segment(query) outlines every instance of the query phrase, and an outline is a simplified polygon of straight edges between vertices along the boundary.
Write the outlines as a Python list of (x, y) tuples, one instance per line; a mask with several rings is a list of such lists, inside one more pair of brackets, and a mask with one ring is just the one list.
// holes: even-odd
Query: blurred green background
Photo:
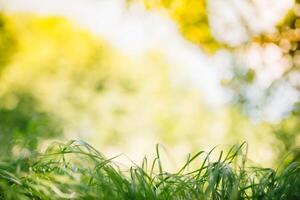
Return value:
[[(249, 157), (253, 162), (270, 166), (274, 165), (289, 151), (293, 150), (293, 159), (299, 158), (300, 133), (299, 90), (300, 86), (299, 65), (300, 13), (299, 5), (292, 1), (286, 6), (278, 4), (277, 9), (262, 10), (277, 16), (261, 25), (259, 15), (250, 20), (245, 13), (251, 8), (261, 10), (265, 6), (254, 2), (253, 5), (234, 5), (235, 9), (224, 8), (225, 16), (236, 16), (219, 21), (223, 16), (219, 1), (182, 0), (112, 1), (119, 3), (106, 5), (104, 1), (72, 2), (66, 0), (61, 6), (59, 2), (50, 1), (44, 5), (35, 1), (26, 2), (15, 1), (1, 1), (2, 11), (0, 17), (0, 145), (1, 157), (29, 154), (55, 140), (81, 139), (90, 143), (106, 155), (126, 154), (135, 161), (140, 161), (144, 155), (154, 154), (155, 143), (161, 143), (181, 162), (187, 154), (202, 149), (210, 149), (217, 145), (226, 146), (247, 141), (249, 145)], [(98, 14), (97, 8), (105, 10), (108, 18), (92, 18)], [(117, 5), (122, 5), (122, 14), (117, 24), (112, 13), (121, 11)], [(193, 60), (206, 60), (202, 66), (189, 67)], [(160, 36), (169, 43), (157, 44)], [(146, 27), (143, 33), (138, 29), (144, 22)], [(42, 9), (50, 5), (54, 8), (49, 11)], [(183, 63), (177, 62), (176, 57), (183, 58)], [(230, 1), (223, 1), (228, 5), (235, 4)], [(175, 50), (186, 47), (187, 51)], [(172, 24), (166, 29), (164, 23)], [(162, 25), (152, 25), (161, 21)], [(218, 92), (223, 95), (214, 97)], [(289, 1), (280, 1), (283, 5)], [(215, 104), (213, 97), (218, 100)], [(146, 46), (140, 47), (144, 42)], [(140, 17), (139, 21), (133, 20)]]

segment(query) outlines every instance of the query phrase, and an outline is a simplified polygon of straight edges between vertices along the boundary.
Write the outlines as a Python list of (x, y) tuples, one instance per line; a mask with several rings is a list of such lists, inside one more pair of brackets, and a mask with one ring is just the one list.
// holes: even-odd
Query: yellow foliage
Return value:
[(144, 0), (145, 7), (149, 9), (166, 8), (171, 17), (179, 24), (179, 28), (182, 33), (187, 39), (203, 48), (207, 52), (211, 53), (217, 50), (221, 46), (214, 38), (211, 33), (206, 8), (206, 0)]
[(12, 29), (11, 24), (6, 18), (4, 15), (0, 14), (0, 53), (1, 51), (0, 58), (0, 76), (1, 74), (2, 68), (4, 68), (6, 64), (11, 58), (12, 55), (15, 50), (17, 45), (14, 36), (15, 34), (13, 30)]

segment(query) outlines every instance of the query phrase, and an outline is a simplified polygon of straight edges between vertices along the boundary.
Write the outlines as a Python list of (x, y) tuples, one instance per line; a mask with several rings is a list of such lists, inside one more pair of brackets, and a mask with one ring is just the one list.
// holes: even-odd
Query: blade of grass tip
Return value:
[(148, 162), (146, 157), (146, 155), (143, 159), (141, 167), (146, 173), (147, 171)]
[(91, 152), (93, 152), (93, 153), (102, 157), (102, 154), (96, 149), (92, 146), (86, 142), (82, 140), (78, 140), (77, 143), (81, 145), (82, 146), (83, 146), (88, 150)]
[[(135, 174), (138, 178), (138, 173), (136, 172), (139, 172), (140, 176), (145, 177), (147, 180), (148, 181), (151, 183), (151, 177), (148, 175), (146, 170), (141, 167), (137, 166), (135, 166), (135, 170), (136, 174)], [(144, 185), (146, 183), (145, 181)], [(146, 181), (145, 178), (144, 180)]]
[[(221, 178), (219, 174), (218, 174), (215, 179), (216, 179), (214, 189), (215, 187), (215, 191), (217, 191), (218, 185), (219, 187), (220, 180), (222, 177)], [(221, 150), (218, 160), (216, 163), (217, 164), (223, 164), (221, 160), (222, 159), (223, 151), (224, 150)]]
[(245, 153), (243, 154), (242, 161), (242, 167), (244, 170), (247, 159), (248, 155), (248, 144), (245, 140), (242, 144), (243, 145), (245, 145)]
[[(107, 159), (100, 163), (95, 166), (93, 171), (95, 172), (93, 173), (97, 173), (98, 170), (102, 168), (108, 164), (112, 162), (112, 160), (113, 160), (118, 157), (122, 155), (123, 154), (119, 154), (119, 155), (113, 157), (109, 159)], [(88, 182), (88, 185), (91, 185), (93, 180), (95, 179), (93, 178), (95, 177), (91, 176)]]
[(160, 144), (156, 144), (156, 157), (152, 165), (151, 173), (153, 172), (155, 165), (156, 162), (158, 164), (159, 172), (158, 176), (154, 176), (151, 182), (152, 183), (154, 182), (156, 177), (158, 177), (160, 182), (154, 186), (156, 187), (154, 188), (158, 188), (161, 184), (164, 184), (163, 177), (163, 170), (160, 158), (159, 145)]
[[(80, 153), (88, 155), (94, 155), (91, 151), (90, 148), (91, 148), (89, 144), (83, 141), (79, 140), (74, 140), (70, 142), (69, 142), (65, 144), (64, 144), (62, 152), (65, 153)], [(95, 156), (91, 156), (93, 157)], [(84, 148), (86, 149), (83, 149)]]
[[(235, 155), (236, 151), (235, 152), (236, 148), (237, 145), (233, 145), (229, 150), (226, 155), (225, 159), (222, 161), (225, 162), (229, 160), (233, 157), (233, 158), (236, 157), (232, 155)], [(229, 161), (230, 162), (233, 160)]]
[[(238, 146), (239, 145), (233, 145), (228, 152), (227, 155), (223, 161), (224, 162), (228, 161), (226, 162), (231, 163), (233, 160), (241, 151), (240, 151), (245, 144), (246, 144), (248, 143), (244, 142), (242, 144)], [(233, 151), (233, 155), (232, 153)]]
[(135, 184), (135, 169), (132, 167), (130, 167), (129, 172), (130, 170), (130, 174), (131, 180), (134, 186)]
[(245, 191), (241, 185), (241, 181), (243, 181), (243, 177), (246, 176), (247, 176), (246, 165), (246, 163), (248, 155), (248, 144), (245, 140), (242, 144), (243, 145), (245, 145), (245, 153), (243, 153), (242, 158), (242, 162), (240, 167), (239, 168), (240, 171), (239, 172), (238, 176), (237, 183), (241, 189), (246, 195)]
[(123, 155), (124, 154), (120, 154), (118, 155), (113, 157), (109, 159), (107, 159), (97, 165), (96, 165), (94, 169), (97, 170), (101, 169), (103, 167), (109, 163), (110, 163), (115, 159)]
[(159, 148), (159, 144), (156, 144), (156, 154), (158, 163), (159, 171), (160, 175), (163, 176), (163, 170), (161, 161), (160, 156)]
[(62, 155), (62, 156), (66, 154), (81, 154), (87, 156), (88, 156), (94, 160), (98, 159), (98, 160), (102, 161), (104, 158), (98, 155), (93, 154), (85, 151), (80, 148), (75, 148), (77, 149), (71, 148), (70, 148), (66, 150), (62, 150), (58, 152), (50, 153), (42, 155), (40, 156), (42, 157), (46, 157), (58, 155)]
[(160, 180), (160, 182), (155, 186), (158, 187), (163, 184), (165, 187), (165, 181), (171, 177), (169, 176), (165, 178), (164, 179), (164, 174), (162, 164), (160, 157), (159, 146), (160, 146), (164, 147), (162, 145), (158, 144), (156, 146), (156, 153), (159, 170), (159, 174), (158, 176)]
[(187, 159), (186, 165), (186, 169), (189, 173), (189, 164), (187, 163), (190, 163), (191, 155), (189, 152)]
[(202, 163), (201, 167), (200, 167), (198, 172), (195, 178), (196, 178), (197, 181), (199, 178), (200, 178), (202, 170), (206, 168), (205, 165), (208, 161), (209, 163), (209, 157), (212, 152), (218, 147), (216, 145), (214, 148), (209, 151), (204, 160)]
[(220, 163), (222, 158), (223, 152), (223, 150), (221, 150), (218, 160), (218, 163)]
[(158, 159), (156, 158), (155, 158), (152, 163), (151, 169), (150, 172), (150, 176), (152, 180), (151, 182), (153, 182), (155, 178), (155, 175), (153, 178), (152, 175), (154, 174), (154, 170), (156, 163)]
[(68, 141), (65, 145), (66, 146), (72, 146), (75, 142), (76, 144), (76, 140), (72, 140)]
[(184, 170), (185, 170), (186, 167), (190, 165), (189, 164), (197, 158), (206, 151), (199, 151), (199, 152), (195, 154), (192, 158), (190, 158), (190, 154), (188, 155), (188, 159), (184, 166), (176, 173), (179, 174)]

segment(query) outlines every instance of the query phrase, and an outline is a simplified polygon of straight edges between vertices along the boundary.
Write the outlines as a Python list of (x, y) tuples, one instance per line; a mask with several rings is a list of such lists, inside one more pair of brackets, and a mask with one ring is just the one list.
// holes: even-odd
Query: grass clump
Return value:
[[(246, 144), (232, 147), (226, 154), (221, 151), (217, 161), (210, 161), (212, 151), (207, 153), (200, 151), (195, 155), (189, 157), (185, 165), (175, 173), (169, 173), (163, 170), (158, 145), (156, 149), (157, 157), (150, 164), (146, 158), (141, 166), (134, 165), (126, 171), (122, 170), (110, 159), (105, 158), (101, 153), (85, 142), (79, 141), (71, 141), (67, 143), (56, 143), (52, 145), (42, 154), (31, 154), (31, 156), (15, 159), (3, 160), (0, 164), (0, 199), (97, 199), (120, 200), (141, 200), (145, 199), (154, 200), (181, 200), (189, 199), (193, 200), (220, 199), (285, 199), (289, 200), (300, 199), (300, 164), (296, 161), (290, 162), (282, 169), (275, 170), (267, 168), (246, 167)], [(190, 166), (197, 166), (196, 168)]]

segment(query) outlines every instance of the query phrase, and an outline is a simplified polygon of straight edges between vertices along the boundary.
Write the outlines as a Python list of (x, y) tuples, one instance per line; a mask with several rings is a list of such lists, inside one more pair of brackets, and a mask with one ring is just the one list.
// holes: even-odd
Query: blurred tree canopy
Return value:
[[(300, 61), (300, 48), (299, 44), (300, 38), (300, 2), (296, 1), (293, 9), (288, 12), (285, 18), (279, 23), (275, 32), (262, 34), (254, 37), (249, 43), (249, 45), (258, 45), (266, 49), (271, 46), (279, 49), (280, 57), (279, 63), (283, 61), (279, 67), (278, 74), (262, 89), (260, 101), (254, 103), (249, 96), (248, 91), (255, 86), (257, 87), (257, 84), (261, 71), (256, 69), (257, 68), (239, 66), (233, 67), (233, 78), (226, 83), (234, 92), (235, 96), (234, 101), (237, 102), (246, 113), (250, 113), (254, 110), (263, 110), (263, 109), (279, 99), (287, 99), (294, 95), (295, 95), (294, 100), (286, 105), (288, 108), (283, 114), (282, 119), (271, 125), (274, 134), (280, 143), (281, 148), (280, 152), (286, 152), (300, 145), (300, 129), (299, 125), (300, 117), (299, 109), (300, 97)], [(293, 151), (295, 155), (294, 156), (299, 159), (299, 149)], [(290, 93), (282, 94), (282, 90), (289, 91), (293, 91)], [(272, 107), (274, 109), (280, 109), (280, 105)], [(275, 65), (270, 65), (270, 70), (272, 67), (276, 69)], [(273, 71), (269, 71), (270, 76)]]
[(0, 150), (0, 156), (11, 156), (14, 150), (13, 148), (17, 147), (29, 150), (31, 152), (37, 148), (38, 142), (42, 139), (60, 136), (58, 135), (62, 133), (62, 129), (61, 125), (56, 118), (48, 113), (41, 111), (39, 111), (37, 101), (29, 94), (24, 94), (11, 92), (8, 96), (2, 96), (0, 99), (0, 139), (1, 143)]
[[(234, 59), (232, 65), (232, 76), (228, 78), (224, 78), (223, 83), (234, 91), (235, 95), (234, 102), (243, 105), (245, 109), (252, 109), (256, 106), (264, 106), (262, 105), (252, 105), (248, 96), (247, 90), (256, 82), (261, 73), (251, 67), (245, 65), (244, 63), (240, 64), (238, 60), (241, 56), (240, 53), (251, 48), (251, 45), (258, 45), (262, 48), (268, 47), (273, 44), (280, 49), (285, 63), (281, 64), (281, 69), (278, 75), (273, 78), (270, 84), (264, 88), (264, 95), (260, 101), (261, 103), (268, 102), (267, 98), (273, 98), (272, 91), (277, 89), (283, 83), (289, 82), (292, 86), (298, 90), (300, 88), (298, 79), (300, 74), (298, 69), (300, 65), (299, 43), (300, 35), (300, 5), (298, 0), (295, 3), (294, 8), (287, 13), (285, 18), (278, 22), (277, 31), (271, 33), (251, 31), (254, 33), (249, 33), (249, 37), (248, 42), (242, 43), (238, 46), (229, 48), (230, 44), (225, 44), (217, 39), (212, 33), (210, 19), (210, 15), (214, 15), (214, 13), (208, 13), (207, 0), (141, 0), (144, 4), (146, 8), (153, 9), (159, 9), (164, 8), (177, 23), (180, 30), (187, 39), (203, 48), (207, 52), (215, 52), (221, 48), (227, 48), (233, 55)], [(243, 16), (238, 15), (240, 21), (244, 22), (241, 26), (249, 27), (249, 20), (243, 19)], [(255, 2), (247, 2), (247, 6), (250, 6), (253, 10), (257, 6)], [(228, 1), (227, 4), (233, 4), (232, 7), (237, 6), (232, 2)], [(222, 12), (222, 10), (217, 10), (214, 12)], [(223, 34), (229, 34), (225, 32)], [(259, 52), (263, 54), (265, 52)]]
[[(13, 52), (13, 56), (3, 69), (0, 81), (0, 96), (1, 100), (0, 109), (0, 130), (6, 144), (15, 139), (21, 141), (32, 149), (36, 148), (39, 138), (51, 138), (55, 137), (78, 138), (84, 139), (103, 149), (117, 146), (121, 148), (128, 149), (136, 154), (136, 145), (141, 144), (146, 151), (151, 151), (156, 142), (174, 146), (182, 157), (187, 152), (197, 151), (200, 146), (212, 147), (219, 143), (234, 143), (245, 140), (264, 144), (250, 154), (255, 157), (258, 152), (268, 150), (276, 141), (271, 137), (270, 128), (263, 125), (259, 126), (252, 126), (251, 122), (236, 109), (225, 108), (214, 114), (202, 101), (199, 92), (194, 89), (174, 84), (175, 80), (171, 77), (172, 69), (162, 56), (154, 52), (150, 52), (140, 58), (132, 59), (112, 48), (102, 40), (65, 19), (57, 17), (43, 17), (27, 14), (16, 13), (5, 16), (5, 20), (9, 21), (17, 48)], [(257, 138), (262, 132), (266, 135), (262, 138)], [(8, 151), (15, 149), (12, 143)], [(140, 152), (142, 157), (145, 152)]]
[[(4, 90), (1, 90), (0, 101), (0, 139), (1, 143), (0, 148), (0, 156), (11, 156), (13, 149), (15, 145), (25, 148), (29, 150), (34, 150), (37, 146), (39, 139), (42, 138), (53, 137), (62, 132), (58, 122), (56, 122), (54, 117), (47, 113), (38, 110), (38, 105), (34, 97), (25, 91), (14, 91), (10, 89), (8, 93), (4, 93)], [(5, 15), (1, 14), (0, 17), (0, 75), (1, 87), (2, 89), (7, 86), (2, 81), (5, 77), (4, 72), (6, 68), (14, 59), (15, 54), (18, 52), (18, 47), (17, 34), (13, 26), (13, 22)]]
[[(233, 48), (228, 48), (213, 36), (209, 21), (209, 16), (207, 10), (207, 1), (203, 0), (143, 0), (146, 8), (155, 9), (165, 8), (170, 15), (178, 24), (180, 30), (187, 39), (203, 48), (207, 52), (214, 52), (222, 48), (226, 48), (233, 54), (233, 60), (231, 69), (232, 75), (223, 79), (222, 84), (231, 90), (233, 95), (232, 102), (233, 107), (244, 112), (245, 114), (263, 119), (260, 124), (264, 127), (261, 131), (268, 129), (277, 139), (276, 151), (281, 155), (291, 149), (300, 145), (300, 129), (299, 124), (300, 116), (299, 112), (300, 96), (300, 48), (299, 44), (300, 38), (300, 0), (295, 1), (294, 7), (287, 13), (285, 18), (278, 22), (275, 32), (269, 33), (252, 34), (249, 41)], [(278, 99), (289, 98), (293, 97), (293, 100), (286, 102), (288, 108), (282, 113), (282, 117), (274, 123), (265, 121), (263, 117), (259, 117), (259, 112), (263, 112), (273, 105), (272, 109), (281, 109), (276, 103)], [(246, 57), (250, 63), (240, 62), (241, 57)], [(278, 54), (278, 59), (271, 62), (263, 59), (275, 58)], [(268, 55), (264, 58), (256, 54), (252, 58), (254, 50), (257, 54)], [(252, 66), (258, 62), (257, 60), (261, 60), (261, 66)], [(282, 91), (289, 91), (289, 93), (282, 94)], [(244, 26), (248, 26), (246, 20)], [(253, 98), (255, 95), (257, 99)]]
[[(275, 124), (265, 122), (254, 125), (251, 120), (240, 110), (254, 109), (250, 105), (246, 90), (256, 81), (258, 72), (251, 68), (233, 66), (231, 79), (222, 81), (234, 92), (233, 107), (222, 109), (217, 115), (209, 110), (201, 100), (199, 93), (194, 89), (177, 86), (170, 76), (171, 69), (162, 56), (152, 51), (141, 58), (132, 59), (111, 47), (103, 40), (98, 38), (65, 19), (58, 17), (44, 17), (19, 13), (17, 14), (1, 15), (0, 32), (1, 36), (0, 47), (4, 53), (0, 55), (0, 67), (2, 75), (0, 79), (0, 130), (7, 143), (15, 138), (20, 141), (23, 136), (25, 143), (34, 149), (37, 145), (36, 138), (47, 138), (59, 135), (71, 138), (77, 137), (85, 139), (96, 145), (109, 146), (118, 145), (122, 147), (130, 146), (132, 151), (136, 151), (136, 144), (141, 144), (141, 138), (145, 141), (158, 141), (168, 144), (179, 144), (183, 141), (189, 142), (188, 151), (198, 150), (199, 146), (213, 146), (219, 143), (234, 143), (244, 140), (260, 145), (251, 153), (252, 158), (258, 157), (261, 152), (269, 154), (272, 148), (280, 154), (299, 144), (299, 114), (296, 103), (291, 111), (281, 123)], [(177, 23), (182, 34), (190, 41), (198, 45), (207, 52), (212, 53), (226, 46), (213, 37), (209, 23), (205, 0), (144, 0), (146, 7), (150, 9), (164, 8)], [(274, 44), (284, 49), (288, 43), (289, 49), (284, 51), (286, 56), (297, 58), (298, 40), (289, 37), (298, 33), (296, 13), (292, 14), (278, 28), (277, 35), (265, 35), (255, 36), (248, 44), (256, 43), (263, 46), (265, 42)], [(295, 64), (284, 73), (270, 85), (272, 87), (284, 79), (298, 70)], [(143, 143), (144, 147), (152, 149), (154, 144)], [(266, 96), (270, 95), (268, 87), (265, 92)], [(229, 50), (234, 52), (240, 49), (238, 48)], [(14, 149), (11, 144), (8, 150)]]
[[(300, 22), (299, 3), (296, 3), (293, 9), (288, 12), (286, 17), (278, 24), (277, 29), (274, 33), (262, 34), (258, 36), (254, 36), (252, 40), (248, 44), (257, 44), (263, 47), (273, 45), (280, 50), (280, 56), (284, 59), (284, 63), (281, 64), (281, 70), (276, 78), (273, 78), (271, 82), (266, 86), (264, 90), (264, 94), (265, 102), (269, 102), (267, 98), (272, 98), (278, 89), (281, 85), (286, 84), (299, 91), (300, 87), (299, 83), (300, 73), (299, 69), (300, 65), (299, 58), (300, 48), (299, 44), (300, 38)], [(259, 71), (250, 67), (250, 68), (237, 66), (233, 68), (234, 72), (234, 78), (227, 82), (230, 87), (234, 90), (237, 95), (237, 100), (242, 104), (247, 104), (249, 100), (246, 95), (245, 88), (247, 88), (255, 83), (259, 75)], [(293, 109), (297, 108), (296, 103)]]

